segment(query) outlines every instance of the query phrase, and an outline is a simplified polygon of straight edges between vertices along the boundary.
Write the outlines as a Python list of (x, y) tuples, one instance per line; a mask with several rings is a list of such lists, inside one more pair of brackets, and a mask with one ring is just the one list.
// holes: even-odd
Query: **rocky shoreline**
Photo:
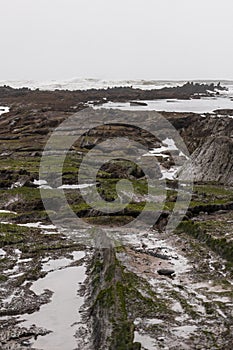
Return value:
[(41, 108), (41, 112), (52, 111), (75, 112), (86, 106), (100, 104), (108, 102), (121, 102), (144, 103), (139, 100), (174, 99), (186, 100), (193, 99), (200, 99), (204, 97), (214, 97), (218, 96), (220, 91), (227, 91), (227, 88), (223, 87), (220, 83), (215, 85), (213, 83), (209, 84), (191, 83), (188, 82), (182, 86), (176, 87), (169, 87), (151, 90), (142, 90), (137, 88), (127, 87), (119, 87), (103, 89), (75, 90), (77, 91), (62, 90), (48, 91), (42, 91), (38, 89), (34, 90), (27, 88), (13, 88), (9, 86), (0, 86), (0, 97), (2, 106), (6, 105), (12, 109), (21, 107), (21, 110), (18, 110), (17, 114), (26, 110), (36, 108)]
[[(80, 244), (71, 233), (69, 237), (52, 225), (42, 203), (38, 181), (41, 154), (51, 132), (63, 121), (74, 113), (88, 106), (110, 101), (133, 101), (176, 98), (180, 99), (201, 98), (222, 89), (220, 85), (187, 84), (182, 87), (153, 90), (143, 90), (128, 88), (116, 88), (101, 90), (75, 91), (43, 91), (0, 87), (0, 105), (9, 106), (10, 112), (0, 115), (0, 222), (0, 294), (1, 300), (0, 323), (0, 349), (38, 349), (41, 340), (44, 350), (51, 350), (49, 340), (51, 335), (65, 337), (64, 330), (55, 331), (35, 324), (30, 327), (23, 326), (22, 320), (42, 311), (45, 305), (51, 305), (56, 298), (57, 284), (35, 293), (35, 284), (52, 279), (54, 273), (75, 275), (76, 267), (86, 271), (78, 284), (72, 281), (83, 304), (79, 307), (74, 303), (74, 313), (79, 315), (71, 324), (77, 350), (87, 350), (192, 349), (231, 349), (233, 338), (233, 325), (231, 308), (233, 303), (233, 248), (232, 244), (233, 200), (232, 150), (233, 120), (231, 110), (218, 110), (211, 114), (183, 113), (162, 113), (178, 131), (186, 144), (196, 169), (196, 174), (191, 203), (184, 219), (172, 235), (165, 232), (164, 228), (177, 198), (177, 180), (167, 180), (167, 196), (161, 217), (150, 231), (130, 232), (129, 242), (123, 246), (96, 249)], [(108, 227), (109, 223), (120, 231), (120, 226), (134, 219), (141, 211), (148, 193), (143, 172), (132, 164), (121, 162), (107, 164), (98, 175), (98, 191), (105, 200), (111, 202), (116, 196), (116, 183), (123, 178), (131, 180), (136, 191), (131, 203), (117, 215), (104, 215), (83, 203), (80, 191), (67, 188), (65, 191), (69, 204), (77, 215), (86, 221)], [(104, 127), (90, 132), (77, 142), (64, 163), (63, 184), (76, 185), (78, 180), (77, 168), (85, 154), (97, 143), (109, 136), (115, 137), (123, 134), (121, 125), (111, 129)], [(141, 140), (152, 149), (163, 145), (145, 132), (142, 136), (135, 130), (131, 130), (131, 136), (136, 140)], [(168, 170), (174, 166), (173, 152), (158, 156), (164, 168)], [(59, 210), (59, 197), (53, 200)], [(48, 189), (48, 198), (51, 198), (52, 189)], [(158, 168), (158, 178), (162, 174)]]

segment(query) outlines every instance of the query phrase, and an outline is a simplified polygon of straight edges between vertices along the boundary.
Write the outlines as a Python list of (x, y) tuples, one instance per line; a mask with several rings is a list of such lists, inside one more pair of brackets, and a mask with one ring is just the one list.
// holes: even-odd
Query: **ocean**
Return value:
[[(121, 87), (119, 86), (138, 88), (146, 90), (149, 89), (159, 89), (163, 87), (168, 87), (181, 86), (188, 81), (186, 80), (171, 80), (173, 81), (165, 80), (111, 80), (88, 78), (73, 78), (75, 79), (63, 80), (38, 81), (36, 80), (0, 80), (0, 86), (8, 85), (14, 88), (18, 88), (27, 87), (33, 89), (49, 90), (52, 91), (57, 89), (64, 90), (79, 90), (98, 89), (102, 89), (110, 87)], [(212, 83), (212, 82), (216, 84), (220, 81), (222, 85), (228, 87), (233, 97), (233, 81), (227, 80), (189, 80), (198, 83)]]
[[(229, 91), (219, 91), (219, 95), (211, 97), (191, 100), (179, 100), (175, 99), (169, 100), (165, 99), (161, 100), (145, 101), (148, 106), (132, 106), (128, 103), (115, 103), (109, 102), (101, 106), (105, 108), (117, 108), (123, 110), (151, 110), (171, 112), (183, 112), (206, 113), (211, 113), (216, 110), (221, 109), (233, 109), (233, 81), (229, 80), (193, 80), (194, 83), (212, 83), (216, 84), (220, 81), (221, 85), (227, 88)], [(53, 91), (57, 89), (60, 90), (68, 90), (72, 91), (77, 90), (104, 89), (115, 87), (129, 87), (138, 88), (146, 90), (153, 89), (159, 89), (165, 87), (170, 87), (181, 86), (188, 81), (182, 80), (173, 81), (163, 80), (109, 80), (86, 78), (88, 79), (74, 78), (75, 79), (57, 81), (53, 80), (49, 81), (23, 80), (16, 80), (12, 81), (4, 80), (0, 81), (0, 86), (6, 85), (15, 88), (27, 87), (32, 89), (36, 89)], [(6, 111), (0, 111), (1, 115)]]

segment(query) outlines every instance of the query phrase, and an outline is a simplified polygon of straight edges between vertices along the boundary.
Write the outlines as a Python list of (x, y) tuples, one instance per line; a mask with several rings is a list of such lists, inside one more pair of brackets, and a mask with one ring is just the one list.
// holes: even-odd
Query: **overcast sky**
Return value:
[(10, 80), (33, 79), (39, 80), (66, 79), (77, 77), (115, 79), (233, 79), (233, 0), (225, 0), (96, 0), (0, 0), (0, 80)]

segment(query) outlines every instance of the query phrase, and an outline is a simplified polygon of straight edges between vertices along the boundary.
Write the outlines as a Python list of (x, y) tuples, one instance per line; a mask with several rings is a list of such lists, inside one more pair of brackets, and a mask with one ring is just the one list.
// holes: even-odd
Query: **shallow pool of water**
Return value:
[(146, 111), (150, 110), (153, 111), (180, 112), (206, 113), (210, 113), (218, 109), (233, 109), (233, 102), (228, 96), (214, 97), (186, 100), (179, 100), (175, 99), (169, 100), (165, 99), (146, 101), (141, 101), (147, 103), (147, 106), (134, 106), (130, 105), (130, 102), (124, 103), (120, 103), (108, 102), (100, 106), (94, 108), (101, 108), (127, 110), (137, 110)]
[[(73, 350), (77, 346), (77, 342), (74, 336), (78, 328), (77, 323), (81, 321), (79, 311), (85, 299), (77, 294), (80, 287), (80, 284), (83, 283), (86, 277), (86, 268), (83, 266), (76, 266), (74, 267), (69, 267), (49, 272), (45, 277), (40, 279), (33, 283), (31, 290), (38, 295), (42, 294), (47, 289), (52, 291), (53, 293), (52, 299), (50, 303), (42, 305), (39, 311), (29, 315), (23, 315), (20, 319), (25, 320), (20, 326), (29, 327), (34, 324), (39, 327), (45, 328), (52, 331), (50, 334), (44, 336), (40, 336), (33, 342), (33, 346), (35, 349), (46, 350)], [(49, 262), (44, 264), (44, 270), (59, 267), (59, 260), (51, 260), (51, 266), (48, 265)], [(60, 265), (68, 264), (68, 259), (59, 259), (63, 261)]]

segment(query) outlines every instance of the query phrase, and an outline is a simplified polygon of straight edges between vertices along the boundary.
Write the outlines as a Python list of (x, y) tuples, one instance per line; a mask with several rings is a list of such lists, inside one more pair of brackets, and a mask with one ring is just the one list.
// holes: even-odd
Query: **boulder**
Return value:
[(163, 276), (173, 277), (175, 275), (175, 271), (171, 269), (160, 269), (157, 271), (159, 275), (165, 275)]

